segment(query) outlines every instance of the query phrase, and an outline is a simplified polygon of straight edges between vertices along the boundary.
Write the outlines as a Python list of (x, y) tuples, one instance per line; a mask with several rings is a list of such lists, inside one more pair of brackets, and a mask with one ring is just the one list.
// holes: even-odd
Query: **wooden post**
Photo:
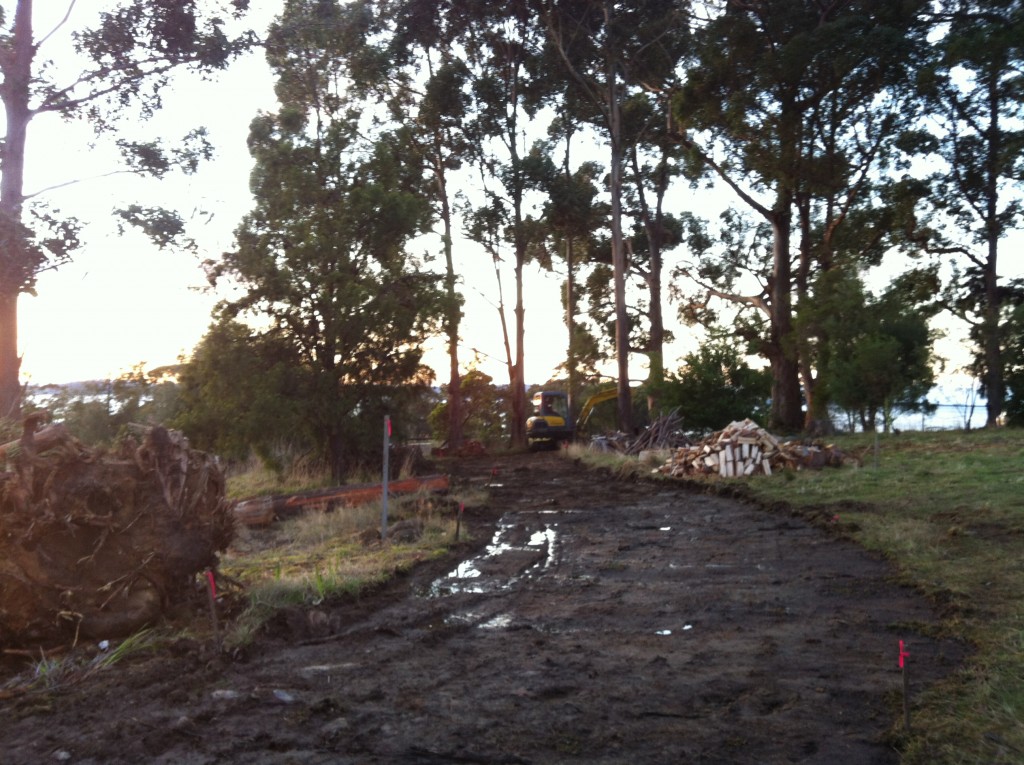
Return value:
[(205, 573), (207, 581), (207, 590), (208, 600), (211, 618), (211, 623), (217, 648), (220, 652), (222, 645), (216, 607), (216, 582), (214, 573), (211, 569), (207, 569)]
[(381, 529), (381, 538), (382, 542), (387, 539), (389, 476), (389, 459), (390, 447), (391, 425), (390, 416), (385, 414), (384, 423), (383, 446), (383, 474), (381, 500), (382, 504)]
[(909, 734), (911, 728), (909, 690), (909, 684), (907, 662), (905, 661), (909, 654), (905, 649), (904, 640), (899, 640), (899, 665), (902, 676), (903, 706), (905, 729)]

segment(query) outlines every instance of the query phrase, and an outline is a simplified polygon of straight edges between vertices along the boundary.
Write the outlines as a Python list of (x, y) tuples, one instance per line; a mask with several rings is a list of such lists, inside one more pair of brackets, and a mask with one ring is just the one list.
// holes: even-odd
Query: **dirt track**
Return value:
[(665, 484), (616, 480), (548, 453), (499, 458), (476, 458), (452, 468), (460, 482), (491, 485), (491, 506), (467, 519), (477, 543), (463, 546), (459, 558), (427, 565), (374, 595), (309, 614), (291, 613), (243, 657), (218, 657), (209, 648), (182, 640), (176, 655), (131, 660), (56, 695), (3, 701), (0, 762), (7, 763), (530, 763), (894, 763), (901, 716), (897, 640), (907, 640), (914, 667), (913, 694), (956, 666), (962, 647), (925, 637), (916, 629), (936, 619), (926, 602), (892, 583), (887, 564), (794, 516)]

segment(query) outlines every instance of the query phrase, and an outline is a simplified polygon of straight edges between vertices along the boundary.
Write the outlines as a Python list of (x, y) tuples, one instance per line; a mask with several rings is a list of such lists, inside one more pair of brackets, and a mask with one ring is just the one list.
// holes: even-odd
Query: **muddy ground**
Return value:
[(896, 763), (902, 718), (897, 641), (906, 640), (913, 661), (912, 697), (962, 661), (963, 647), (923, 636), (938, 617), (924, 599), (894, 583), (890, 566), (824, 528), (788, 513), (661, 482), (625, 481), (547, 453), (498, 458), (482, 457), (442, 466), (462, 485), (492, 486), (488, 509), (466, 514), (474, 539), (446, 560), (429, 563), (369, 596), (283, 617), (243, 655), (225, 656), (209, 645), (183, 639), (168, 654), (133, 658), (58, 692), (1, 701), (0, 763), (27, 763), (460, 763), (759, 763)]

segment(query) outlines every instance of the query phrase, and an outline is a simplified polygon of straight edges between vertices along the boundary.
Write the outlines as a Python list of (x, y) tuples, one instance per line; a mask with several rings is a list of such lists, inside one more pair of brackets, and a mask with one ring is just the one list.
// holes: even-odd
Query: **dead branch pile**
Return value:
[(678, 409), (674, 409), (659, 417), (635, 439), (629, 442), (625, 449), (625, 454), (638, 455), (643, 451), (676, 448), (691, 443), (682, 431), (682, 420), (678, 413)]
[(771, 475), (773, 471), (785, 469), (820, 469), (827, 466), (838, 467), (851, 460), (833, 445), (809, 444), (793, 441), (782, 442), (749, 418), (733, 423), (697, 443), (679, 448), (671, 458), (658, 470), (673, 476), (684, 476), (717, 474), (723, 477), (736, 477), (763, 474)]
[(118, 637), (153, 621), (169, 607), (193, 596), (196, 573), (217, 566), (217, 552), (226, 548), (233, 534), (233, 520), (224, 494), (224, 475), (214, 457), (191, 449), (182, 434), (159, 427), (139, 429), (137, 438), (125, 441), (116, 453), (104, 454), (84, 447), (57, 424), (37, 430), (38, 419), (28, 419), (21, 440), (0, 447), (0, 461), (6, 460), (7, 472), (0, 473), (0, 647), (33, 646), (75, 641), (80, 637)]

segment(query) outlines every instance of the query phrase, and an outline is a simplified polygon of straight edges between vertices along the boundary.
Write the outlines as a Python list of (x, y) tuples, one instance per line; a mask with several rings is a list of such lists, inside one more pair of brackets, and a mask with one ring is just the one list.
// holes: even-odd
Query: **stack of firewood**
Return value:
[(840, 466), (849, 459), (833, 446), (795, 442), (782, 442), (750, 419), (738, 421), (692, 445), (680, 447), (658, 471), (674, 476), (708, 475), (715, 474), (725, 477), (741, 477), (761, 474), (770, 475), (775, 471), (783, 469), (821, 468), (827, 466)]

